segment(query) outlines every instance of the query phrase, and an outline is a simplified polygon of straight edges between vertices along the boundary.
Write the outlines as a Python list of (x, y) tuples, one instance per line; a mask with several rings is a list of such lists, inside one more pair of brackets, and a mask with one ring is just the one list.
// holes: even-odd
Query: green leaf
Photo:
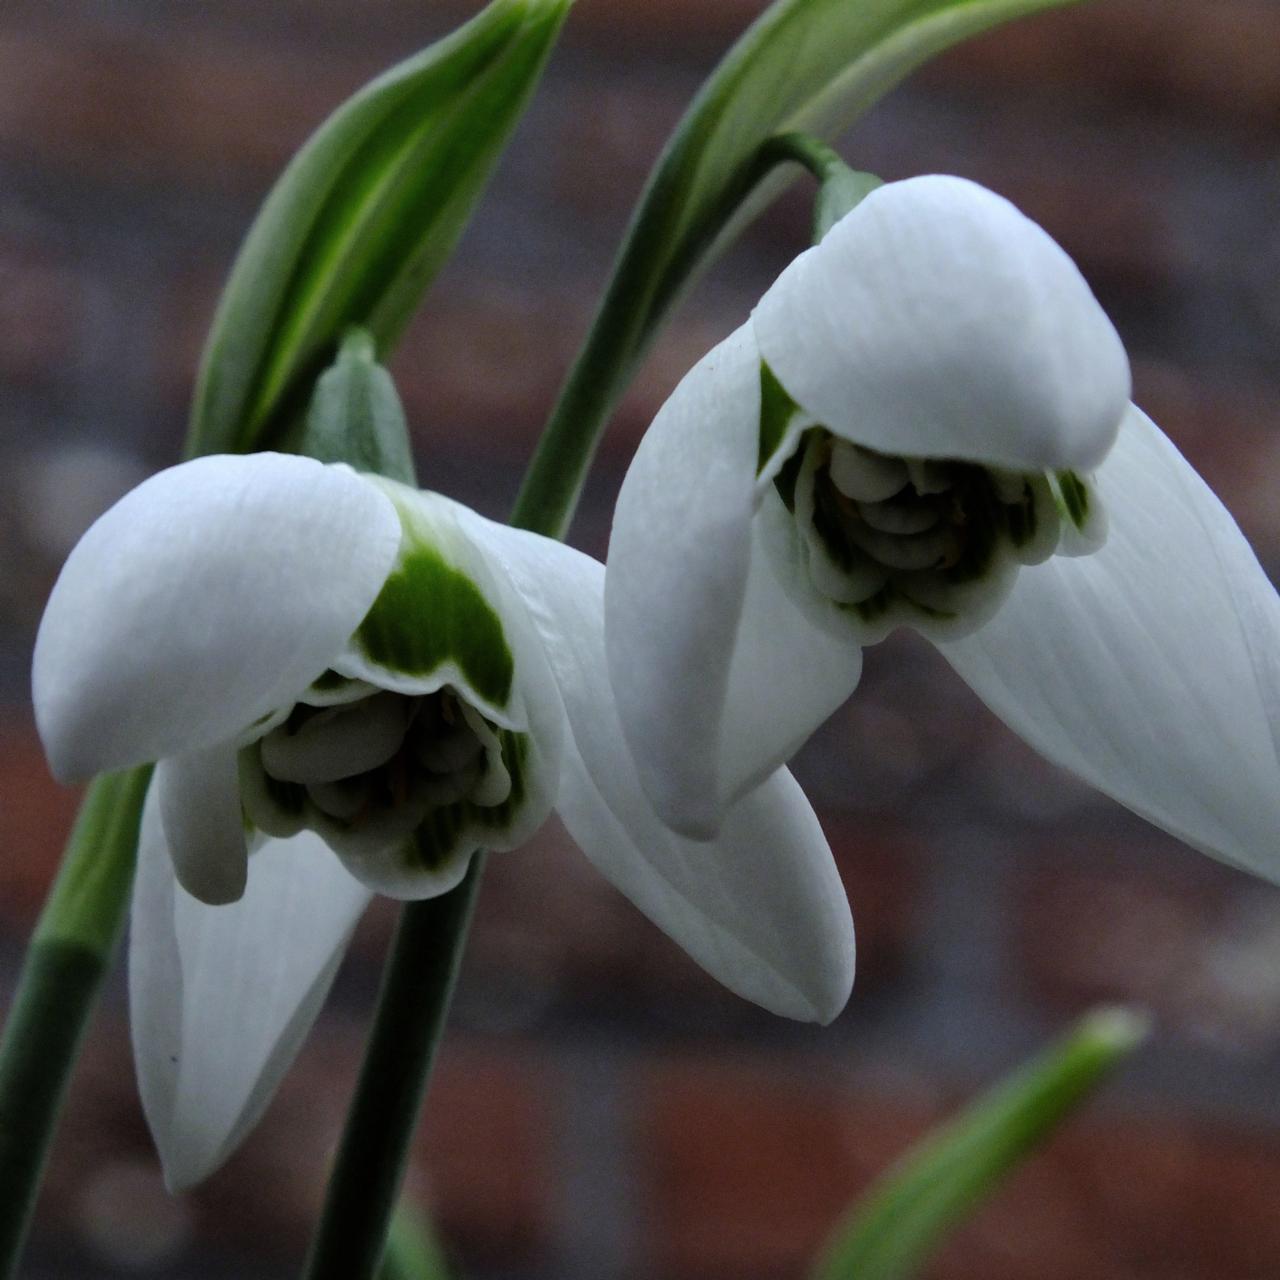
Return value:
[(448, 257), (541, 71), (572, 0), (495, 0), (469, 23), (371, 82), (332, 114), (294, 158), (269, 195), (240, 252), (218, 309), (202, 361), (188, 444), (189, 454), (257, 449), (276, 441), (304, 411), (312, 381), (332, 359), (338, 338), (353, 325), (367, 329), (384, 355), (395, 341), (418, 301)]
[(667, 313), (697, 274), (783, 186), (788, 177), (761, 163), (761, 147), (776, 134), (798, 131), (830, 138), (847, 128), (910, 71), (941, 50), (1008, 20), (1076, 0), (776, 0), (727, 54), (679, 124), (648, 182), (586, 344), (562, 392), (518, 502), (514, 522), (544, 533), (560, 533), (566, 525), (599, 433), (636, 364)]
[(878, 1181), (836, 1234), (813, 1280), (898, 1280), (915, 1274), (950, 1229), (964, 1220), (1044, 1137), (1147, 1037), (1147, 1019), (1133, 1010), (1099, 1009), (1081, 1020), (1074, 1032), (974, 1103), (949, 1124), (930, 1135)]

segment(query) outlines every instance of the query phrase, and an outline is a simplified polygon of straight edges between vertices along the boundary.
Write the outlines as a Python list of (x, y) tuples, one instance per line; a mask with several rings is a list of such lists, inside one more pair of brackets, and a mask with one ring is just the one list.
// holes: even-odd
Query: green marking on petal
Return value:
[(1079, 530), (1083, 530), (1088, 518), (1090, 505), (1088, 489), (1082, 480), (1073, 471), (1065, 470), (1054, 473), (1064, 510), (1074, 526)]
[(760, 366), (761, 390), (757, 475), (761, 472), (784, 438), (788, 425), (800, 408), (779, 381), (767, 363), (762, 361)]
[(353, 639), (371, 660), (402, 674), (424, 677), (452, 660), (475, 691), (495, 706), (504, 706), (509, 698), (515, 665), (499, 617), (472, 580), (444, 560), (433, 548), (417, 544), (406, 550)]

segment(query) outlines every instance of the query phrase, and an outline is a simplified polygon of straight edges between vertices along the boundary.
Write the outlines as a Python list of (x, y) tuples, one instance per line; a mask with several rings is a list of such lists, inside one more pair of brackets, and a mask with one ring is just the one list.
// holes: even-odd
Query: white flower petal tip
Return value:
[(170, 1191), (177, 1192), (204, 1180), (226, 1160), (257, 1121), (294, 1058), (327, 993), (351, 933), (371, 895), (345, 872), (319, 839), (310, 833), (267, 843), (252, 857), (245, 896), (232, 906), (209, 906), (193, 899), (176, 883), (153, 787), (144, 813), (129, 943), (130, 1022), (141, 1097)]
[(568, 726), (556, 808), (571, 836), (600, 872), (717, 979), (743, 997), (781, 1015), (808, 1021), (831, 1021), (846, 1003), (853, 980), (854, 939), (848, 902), (828, 844), (812, 809), (787, 771), (779, 769), (717, 819), (718, 836), (706, 844), (683, 839), (662, 822), (640, 784), (635, 763), (623, 739), (604, 650), (604, 568), (573, 548), (499, 526), (491, 527), (492, 547), (503, 559), (542, 634)]
[(560, 812), (568, 830), (598, 870), (709, 973), (736, 994), (777, 1015), (827, 1025), (843, 1010), (852, 990), (855, 965), (854, 927), (848, 901), (829, 847), (817, 819), (791, 775), (782, 769), (729, 810), (714, 841), (694, 844), (661, 827), (622, 758), (594, 735), (582, 733), (567, 763)]
[(285, 454), (202, 457), (154, 475), (105, 513), (74, 548), (51, 594), (38, 634), (33, 664), (33, 691), (37, 723), (53, 772), (61, 779), (74, 779), (228, 741), (316, 677), (340, 650), (375, 598), (399, 548), (400, 525), (390, 500), (351, 470)]
[(1200, 851), (1280, 883), (1280, 599), (1231, 516), (1162, 432), (1139, 409), (1131, 408), (1113, 452), (1094, 477), (1111, 525), (1107, 541), (1097, 553), (1078, 559), (1059, 557), (1022, 572), (1007, 603), (987, 626), (965, 640), (939, 646), (954, 667), (998, 716), (1042, 754)]
[(797, 258), (766, 293), (753, 317), (762, 355), (791, 398), (834, 433), (881, 452), (901, 456), (967, 460), (1026, 470), (1091, 469), (1102, 461), (1115, 438), (1130, 395), (1129, 363), (1118, 335), (1070, 258), (1046, 233), (1000, 196), (961, 178), (932, 175), (884, 185), (861, 202), (816, 246)]
[(247, 877), (248, 850), (239, 792), (239, 773), (235, 749), (227, 746), (165, 759), (157, 765), (152, 786), (158, 795), (165, 838), (173, 860), (175, 874), (184, 889), (204, 904), (223, 905), (238, 901), (244, 893)]

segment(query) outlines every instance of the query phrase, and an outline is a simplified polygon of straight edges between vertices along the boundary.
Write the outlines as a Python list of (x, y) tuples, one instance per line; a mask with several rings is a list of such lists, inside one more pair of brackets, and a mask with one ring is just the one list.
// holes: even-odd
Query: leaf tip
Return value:
[(1154, 1027), (1154, 1018), (1149, 1010), (1138, 1006), (1110, 1005), (1094, 1009), (1083, 1018), (1079, 1025), (1079, 1035), (1110, 1058), (1124, 1057), (1136, 1050), (1150, 1037)]

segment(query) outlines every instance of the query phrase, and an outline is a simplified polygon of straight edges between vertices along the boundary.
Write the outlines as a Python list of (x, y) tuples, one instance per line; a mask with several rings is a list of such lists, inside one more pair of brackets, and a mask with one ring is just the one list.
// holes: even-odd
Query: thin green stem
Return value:
[(625, 290), (619, 288), (616, 274), (590, 331), (563, 386), (536, 449), (510, 517), (512, 525), (560, 539), (566, 534), (598, 441), (637, 359), (643, 337), (623, 315)]
[(665, 188), (660, 181), (651, 187), (631, 227), (589, 331), (565, 381), (536, 448), (509, 520), (513, 525), (556, 538), (565, 537), (603, 430), (645, 353), (709, 247), (717, 241), (751, 195), (778, 165), (800, 160), (796, 147), (772, 138), (765, 142), (706, 218), (697, 235), (689, 239), (658, 279), (651, 268), (657, 245), (670, 233), (661, 216)]
[(0, 1044), (0, 1277), (14, 1275), (70, 1073), (118, 938), (131, 889), (139, 825), (150, 769), (145, 768), (99, 777), (88, 790), (58, 874), (32, 938)]
[(456, 982), (485, 858), (477, 853), (464, 880), (450, 893), (405, 905), (385, 973), (373, 1027), (305, 1272), (306, 1280), (370, 1280), (378, 1273), (409, 1147)]
[(841, 156), (829, 145), (815, 136), (797, 131), (772, 136), (760, 149), (760, 160), (767, 165), (789, 162), (800, 164), (820, 183), (848, 168)]

